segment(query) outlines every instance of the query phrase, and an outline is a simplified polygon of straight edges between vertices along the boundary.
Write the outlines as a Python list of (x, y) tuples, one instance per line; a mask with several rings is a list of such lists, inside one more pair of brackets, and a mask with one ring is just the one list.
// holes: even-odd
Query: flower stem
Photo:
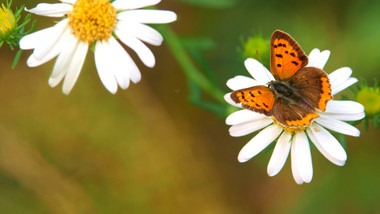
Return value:
[(221, 103), (225, 103), (223, 98), (224, 94), (221, 90), (205, 77), (205, 75), (195, 66), (190, 57), (181, 43), (178, 37), (169, 26), (161, 25), (156, 27), (165, 38), (166, 43), (173, 54), (173, 55), (177, 60), (179, 64), (182, 68), (186, 76), (197, 84), (206, 92), (216, 100)]

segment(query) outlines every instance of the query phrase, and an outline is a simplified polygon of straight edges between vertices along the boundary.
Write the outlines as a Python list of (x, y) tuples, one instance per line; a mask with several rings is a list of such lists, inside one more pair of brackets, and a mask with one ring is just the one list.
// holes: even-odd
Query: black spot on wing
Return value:
[(274, 56), (281, 58), (283, 58), (283, 55), (281, 54), (277, 54)]

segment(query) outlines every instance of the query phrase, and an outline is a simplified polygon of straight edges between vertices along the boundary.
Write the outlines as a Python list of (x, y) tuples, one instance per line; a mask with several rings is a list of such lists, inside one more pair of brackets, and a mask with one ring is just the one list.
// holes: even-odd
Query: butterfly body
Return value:
[(324, 111), (329, 100), (332, 100), (331, 92), (331, 88), (327, 74), (323, 70), (313, 67), (304, 67), (308, 64), (308, 59), (296, 41), (287, 34), (278, 30), (273, 33), (271, 41), (271, 72), (276, 79), (268, 82), (268, 86), (255, 86), (248, 88), (238, 90), (231, 93), (232, 100), (240, 105), (244, 108), (273, 117), (280, 124), (286, 127), (297, 128), (310, 125), (313, 120), (318, 117), (318, 111)]

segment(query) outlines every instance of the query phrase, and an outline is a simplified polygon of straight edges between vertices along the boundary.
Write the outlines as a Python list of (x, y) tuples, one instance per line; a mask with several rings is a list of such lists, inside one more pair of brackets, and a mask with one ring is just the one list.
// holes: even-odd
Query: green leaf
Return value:
[(22, 49), (19, 49), (16, 54), (11, 67), (13, 69), (16, 67), (20, 59), (21, 55), (23, 51)]
[(190, 4), (201, 7), (218, 9), (229, 8), (234, 6), (237, 4), (237, 0), (176, 0), (178, 1)]

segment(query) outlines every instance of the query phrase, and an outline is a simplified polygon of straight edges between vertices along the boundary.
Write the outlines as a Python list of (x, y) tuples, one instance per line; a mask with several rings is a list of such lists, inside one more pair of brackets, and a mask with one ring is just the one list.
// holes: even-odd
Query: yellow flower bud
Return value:
[(356, 95), (356, 101), (360, 103), (365, 107), (365, 111), (366, 115), (370, 116), (370, 117), (380, 113), (380, 92), (379, 88), (376, 87), (376, 88), (365, 86), (360, 89)]
[(2, 3), (2, 7), (0, 9), (0, 36), (2, 36), (9, 32), (10, 31), (15, 28), (16, 22), (15, 17), (12, 11), (3, 4)]

